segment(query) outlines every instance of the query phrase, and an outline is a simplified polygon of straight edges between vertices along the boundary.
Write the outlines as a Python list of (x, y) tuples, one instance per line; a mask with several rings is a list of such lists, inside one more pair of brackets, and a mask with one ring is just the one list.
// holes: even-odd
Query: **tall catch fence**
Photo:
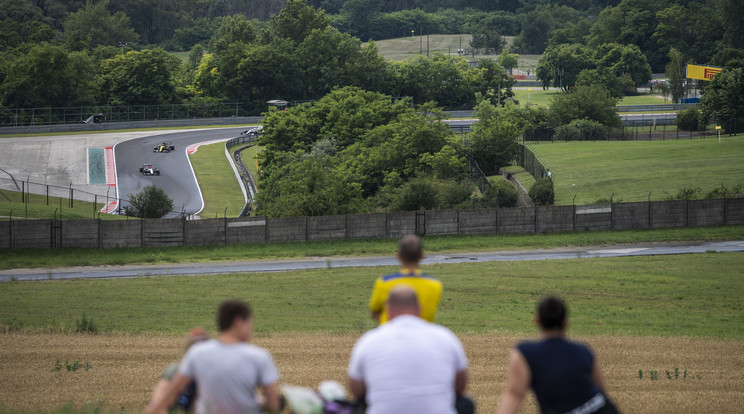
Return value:
[[(618, 141), (644, 141), (665, 140), (696, 139), (717, 138), (719, 133), (712, 124), (707, 129), (700, 131), (684, 130), (677, 127), (674, 120), (655, 120), (649, 118), (623, 122), (623, 127), (607, 128), (601, 135), (594, 135), (589, 139), (584, 138), (580, 135), (576, 135), (570, 140), (581, 141), (595, 141), (599, 140)], [(555, 139), (555, 130), (548, 128), (529, 130), (525, 132), (523, 137), (524, 141), (540, 142), (545, 141), (567, 141), (563, 139)], [(737, 125), (736, 118), (722, 124), (721, 136), (734, 135), (744, 132), (744, 127)]]
[(521, 144), (520, 143), (516, 163), (527, 171), (536, 179), (546, 177), (548, 169), (545, 166), (542, 160), (526, 145)]
[(101, 114), (101, 118), (89, 120), (91, 123), (104, 122), (121, 122), (210, 118), (234, 117), (251, 116), (241, 103), (237, 102), (229, 103), (197, 104), (170, 104), (154, 105), (120, 106), (105, 105), (101, 106), (67, 107), (0, 109), (0, 127), (79, 124), (84, 122), (93, 116)]

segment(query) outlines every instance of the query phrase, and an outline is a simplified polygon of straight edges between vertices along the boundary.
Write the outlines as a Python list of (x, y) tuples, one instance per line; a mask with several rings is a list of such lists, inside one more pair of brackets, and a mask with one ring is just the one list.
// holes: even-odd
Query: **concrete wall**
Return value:
[(39, 248), (74, 247), (97, 248), (175, 246), (355, 239), (366, 238), (388, 238), (395, 239), (407, 234), (430, 235), (516, 234), (595, 230), (717, 226), (744, 224), (744, 199), (644, 202), (579, 206), (550, 206), (469, 210), (422, 211), (331, 216), (279, 218), (251, 217), (197, 220), (189, 221), (182, 219), (108, 221), (104, 220), (16, 220), (0, 222), (0, 248)]

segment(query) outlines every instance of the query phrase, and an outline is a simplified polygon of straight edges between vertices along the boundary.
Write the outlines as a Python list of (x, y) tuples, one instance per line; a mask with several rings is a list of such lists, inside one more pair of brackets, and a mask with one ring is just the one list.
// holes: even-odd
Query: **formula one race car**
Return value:
[(245, 130), (241, 132), (240, 136), (248, 136), (256, 138), (260, 133), (263, 127), (261, 126), (257, 126), (259, 127), (253, 127)]
[(167, 153), (174, 150), (175, 148), (171, 141), (165, 141), (153, 148), (153, 152), (163, 153)]
[(148, 163), (144, 163), (142, 167), (139, 168), (140, 173), (141, 173), (146, 176), (159, 176), (160, 174), (160, 170), (156, 168), (154, 168), (152, 164)]

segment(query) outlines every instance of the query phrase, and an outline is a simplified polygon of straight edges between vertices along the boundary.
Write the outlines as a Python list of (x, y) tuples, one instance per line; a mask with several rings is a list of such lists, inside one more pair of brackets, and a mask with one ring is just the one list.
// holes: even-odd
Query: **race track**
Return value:
[[(207, 141), (232, 138), (238, 136), (246, 127), (238, 128), (210, 129), (144, 137), (122, 142), (115, 146), (115, 156), (117, 180), (117, 194), (122, 209), (126, 206), (131, 195), (139, 191), (146, 186), (152, 184), (165, 190), (174, 202), (174, 211), (165, 217), (179, 217), (183, 214), (188, 215), (198, 214), (204, 208), (200, 190), (188, 159), (187, 147), (193, 144)], [(144, 176), (138, 169), (145, 163), (152, 163), (155, 168), (160, 169), (160, 176)], [(152, 148), (164, 141), (171, 141), (176, 149), (169, 153), (154, 153)]]

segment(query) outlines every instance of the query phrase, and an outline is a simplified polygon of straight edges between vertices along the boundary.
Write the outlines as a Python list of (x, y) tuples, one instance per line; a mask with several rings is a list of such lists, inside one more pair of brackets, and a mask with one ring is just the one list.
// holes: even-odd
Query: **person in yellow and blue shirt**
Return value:
[(421, 318), (433, 323), (442, 292), (442, 285), (440, 281), (429, 275), (422, 272), (418, 265), (423, 258), (423, 246), (419, 237), (412, 235), (406, 235), (401, 240), (396, 255), (402, 266), (401, 272), (380, 277), (376, 280), (369, 304), (373, 319), (382, 324), (388, 321), (388, 316), (385, 310), (385, 306), (390, 290), (395, 286), (402, 283), (409, 285), (416, 291), (421, 308)]

